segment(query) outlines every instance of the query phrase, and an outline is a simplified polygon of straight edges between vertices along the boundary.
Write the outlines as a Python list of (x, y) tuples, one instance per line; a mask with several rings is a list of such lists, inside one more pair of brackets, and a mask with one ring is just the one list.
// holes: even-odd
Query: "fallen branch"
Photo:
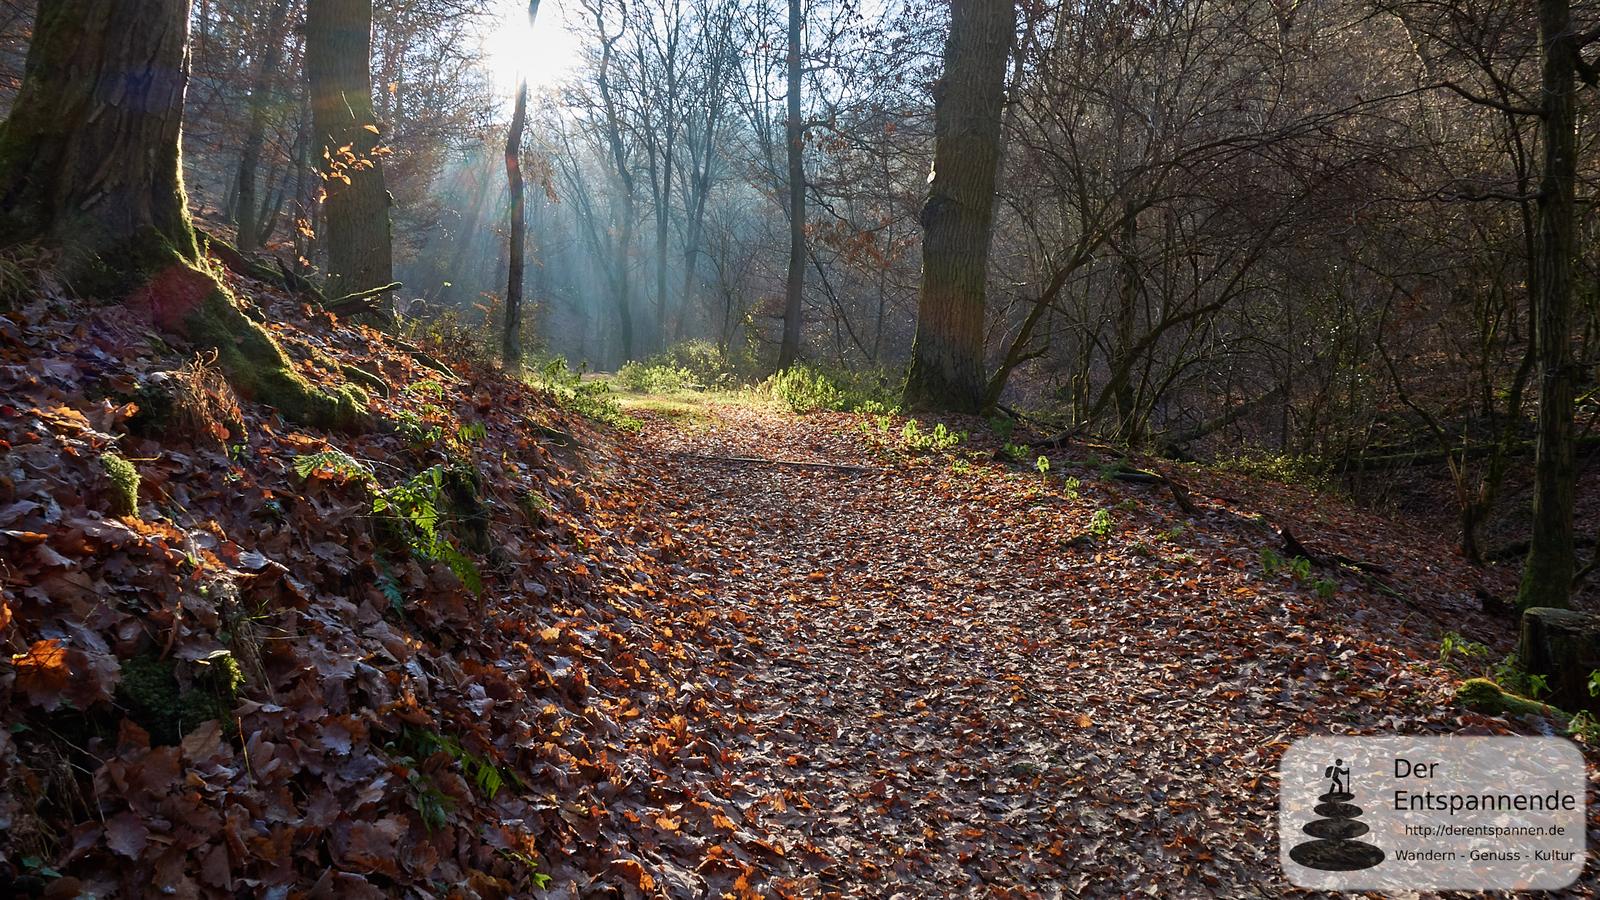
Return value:
[(1122, 467), (1111, 473), (1115, 479), (1126, 482), (1164, 485), (1169, 488), (1175, 501), (1184, 512), (1190, 515), (1198, 515), (1201, 511), (1191, 498), (1187, 489), (1175, 480), (1156, 472), (1128, 467)]
[(454, 379), (458, 377), (449, 367), (416, 345), (402, 339), (390, 337), (391, 342), (399, 349), (407, 353), (424, 366)]
[(403, 286), (401, 282), (393, 282), (385, 285), (344, 295), (334, 300), (325, 302), (323, 306), (331, 312), (343, 316), (377, 311), (381, 304), (381, 295), (396, 290)]
[(1300, 557), (1305, 559), (1314, 566), (1328, 568), (1342, 565), (1371, 575), (1387, 575), (1392, 573), (1391, 569), (1381, 565), (1360, 560), (1337, 553), (1315, 553), (1299, 541), (1286, 526), (1279, 525), (1278, 529), (1283, 551), (1289, 558)]

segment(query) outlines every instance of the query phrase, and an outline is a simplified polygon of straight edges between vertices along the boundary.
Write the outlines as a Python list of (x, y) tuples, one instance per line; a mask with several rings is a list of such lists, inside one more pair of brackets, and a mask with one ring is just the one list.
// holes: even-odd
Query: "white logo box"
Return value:
[(1571, 885), (1583, 871), (1586, 854), (1586, 770), (1581, 752), (1570, 740), (1553, 737), (1505, 737), (1320, 736), (1298, 739), (1280, 761), (1279, 856), (1288, 879), (1299, 887), (1328, 890), (1557, 890)]

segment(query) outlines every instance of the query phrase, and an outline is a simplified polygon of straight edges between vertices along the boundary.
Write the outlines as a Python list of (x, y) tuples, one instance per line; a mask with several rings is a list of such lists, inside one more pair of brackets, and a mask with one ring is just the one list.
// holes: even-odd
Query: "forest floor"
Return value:
[[(1505, 723), (1459, 710), (1449, 697), (1456, 674), (1438, 665), (1443, 632), (1494, 633), (1442, 546), (1309, 492), (1218, 475), (1189, 483), (1200, 512), (1185, 516), (1164, 489), (1098, 478), (1096, 467), (1056, 456), (1047, 478), (965, 445), (946, 455), (906, 453), (897, 432), (848, 415), (795, 416), (774, 406), (681, 395), (623, 399), (644, 422), (637, 449), (656, 474), (659, 501), (681, 541), (703, 549), (713, 578), (700, 584), (739, 622), (745, 641), (709, 679), (708, 701), (741, 737), (724, 755), (746, 822), (779, 849), (776, 886), (793, 895), (954, 896), (983, 891), (995, 896), (1277, 896), (1288, 889), (1275, 855), (1276, 762), (1291, 740), (1310, 732), (1505, 733)], [(1382, 561), (1392, 570), (1382, 580), (1347, 569), (1308, 574), (1264, 570), (1262, 549), (1277, 546), (1267, 520), (1323, 550)]]
[[(515, 379), (484, 359), (471, 336), (423, 335), (427, 350), (320, 311), (268, 284), (235, 281), (303, 374), (319, 384), (359, 377), (370, 389), (371, 426), (340, 434), (292, 424), (261, 398), (236, 398), (210, 363), (156, 337), (139, 311), (54, 294), (0, 315), (0, 896), (872, 897), (1277, 896), (1288, 890), (1277, 861), (1275, 765), (1294, 738), (1323, 732), (1532, 733), (1549, 725), (1467, 712), (1452, 697), (1460, 678), (1488, 673), (1509, 648), (1514, 622), (1481, 611), (1482, 581), (1437, 534), (1357, 508), (1336, 495), (1214, 468), (1132, 459), (1188, 485), (1189, 511), (1164, 486), (1121, 481), (1117, 450), (1078, 443), (1017, 461), (981, 421), (917, 422), (891, 416), (790, 412), (758, 393), (614, 394), (569, 375)], [(1285, 530), (1316, 555), (1381, 563), (1382, 572), (1293, 562)], [(1451, 634), (1486, 645), (1442, 663), (1440, 645)]]

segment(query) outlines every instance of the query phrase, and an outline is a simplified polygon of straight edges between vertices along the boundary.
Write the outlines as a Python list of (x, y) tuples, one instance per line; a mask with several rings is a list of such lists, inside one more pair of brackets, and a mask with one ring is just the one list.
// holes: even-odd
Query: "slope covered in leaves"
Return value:
[[(0, 894), (122, 896), (526, 896), (546, 886), (565, 896), (609, 885), (637, 894), (657, 866), (642, 854), (683, 829), (730, 846), (728, 884), (749, 855), (686, 775), (717, 751), (688, 721), (698, 700), (680, 689), (686, 662), (731, 640), (699, 597), (662, 590), (678, 546), (635, 510), (632, 468), (610, 438), (561, 411), (544, 392), (466, 364), (442, 372), (428, 355), (249, 283), (246, 289), (306, 376), (322, 382), (356, 376), (372, 388), (373, 427), (360, 435), (318, 433), (285, 423), (259, 402), (235, 406), (209, 371), (163, 342), (134, 311), (49, 297), (0, 318)], [(134, 514), (119, 516), (115, 460), (126, 460), (139, 478)]]

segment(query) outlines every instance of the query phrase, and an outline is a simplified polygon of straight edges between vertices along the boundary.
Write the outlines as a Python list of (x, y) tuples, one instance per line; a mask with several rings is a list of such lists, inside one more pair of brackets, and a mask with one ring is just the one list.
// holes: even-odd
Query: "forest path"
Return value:
[[(654, 462), (668, 522), (712, 574), (680, 588), (701, 590), (742, 629), (747, 645), (711, 678), (707, 700), (725, 721), (741, 721), (742, 744), (724, 750), (742, 825), (784, 851), (770, 858), (774, 885), (804, 897), (836, 891), (855, 896), (1069, 895), (1276, 896), (1286, 889), (1276, 859), (1274, 766), (1284, 746), (1302, 733), (1378, 721), (1372, 710), (1427, 710), (1438, 681), (1420, 673), (1416, 656), (1337, 625), (1311, 590), (1267, 590), (1242, 571), (1252, 526), (1227, 512), (1207, 510), (1188, 524), (1182, 547), (1161, 544), (1156, 526), (1182, 533), (1166, 496), (1109, 482), (1084, 485), (1079, 498), (976, 458), (966, 465), (886, 454), (849, 416), (796, 416), (767, 406), (716, 404), (635, 406), (644, 423), (637, 450)], [(1096, 509), (1113, 507), (1114, 534), (1072, 542)], [(736, 462), (713, 456), (788, 460), (871, 467), (865, 471)], [(1156, 546), (1145, 554), (1122, 552), (1138, 537)]]

